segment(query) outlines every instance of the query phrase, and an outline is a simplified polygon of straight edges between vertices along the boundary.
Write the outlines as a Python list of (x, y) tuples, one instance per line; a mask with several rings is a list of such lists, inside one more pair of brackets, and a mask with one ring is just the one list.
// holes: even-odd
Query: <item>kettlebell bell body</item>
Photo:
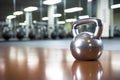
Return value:
[(29, 30), (28, 37), (31, 41), (32, 40), (36, 38), (36, 32), (34, 27), (33, 26), (29, 26)]
[(56, 39), (58, 35), (56, 30), (54, 30), (51, 34), (51, 38), (54, 39)]
[[(70, 45), (71, 52), (74, 58), (78, 60), (96, 60), (101, 56), (103, 49), (103, 44), (101, 38), (100, 39), (102, 32), (102, 24), (100, 19), (92, 18), (87, 18), (89, 19), (85, 19), (75, 22), (72, 27), (72, 32), (74, 37)], [(84, 32), (78, 33), (77, 30), (78, 25), (87, 24), (89, 23), (96, 23), (96, 28), (95, 33), (88, 32)]]
[(12, 36), (12, 29), (11, 31), (10, 27), (6, 26), (3, 28), (2, 36), (4, 39), (8, 41)]
[(31, 30), (28, 35), (29, 39), (31, 39), (31, 40), (35, 39), (36, 35), (34, 30)]
[(21, 26), (17, 29), (16, 36), (19, 40), (22, 40), (25, 36), (25, 32), (24, 28), (22, 28)]

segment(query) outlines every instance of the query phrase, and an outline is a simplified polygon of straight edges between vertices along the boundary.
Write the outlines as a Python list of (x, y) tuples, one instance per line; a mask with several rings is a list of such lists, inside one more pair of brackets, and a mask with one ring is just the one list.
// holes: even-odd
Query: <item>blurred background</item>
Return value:
[[(64, 39), (64, 40), (73, 38), (72, 31), (72, 25), (74, 22), (85, 18), (94, 17), (101, 19), (103, 24), (103, 29), (102, 38), (106, 38), (109, 39), (114, 38), (118, 38), (119, 40), (120, 34), (120, 0), (0, 0), (0, 41), (16, 41), (33, 40), (59, 40)], [(78, 27), (79, 33), (84, 31), (88, 31), (94, 33), (95, 29), (95, 26), (92, 25), (92, 26), (86, 24)]]

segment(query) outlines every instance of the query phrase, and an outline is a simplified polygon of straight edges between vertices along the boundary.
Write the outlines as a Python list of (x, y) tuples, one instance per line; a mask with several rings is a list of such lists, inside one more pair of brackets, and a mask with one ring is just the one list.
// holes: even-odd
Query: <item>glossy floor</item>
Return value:
[(64, 49), (46, 48), (42, 48), (24, 47), (17, 47), (11, 46), (7, 47), (3, 46), (5, 47), (0, 47), (0, 80), (120, 80), (120, 51), (104, 51), (102, 55), (99, 59), (98, 61), (76, 61), (71, 54), (70, 50), (68, 49)]

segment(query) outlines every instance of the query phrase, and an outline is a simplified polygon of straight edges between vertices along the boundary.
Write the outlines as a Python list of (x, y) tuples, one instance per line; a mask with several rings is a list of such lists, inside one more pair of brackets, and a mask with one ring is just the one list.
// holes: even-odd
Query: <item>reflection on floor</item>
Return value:
[[(0, 80), (120, 80), (120, 60), (119, 55), (120, 57), (120, 51), (104, 51), (101, 57), (96, 61), (78, 61), (73, 58), (69, 49), (63, 49), (47, 48), (43, 48), (27, 47), (5, 46), (0, 46)], [(90, 52), (89, 54), (91, 54)]]
[[(4, 40), (0, 41), (0, 46), (26, 46), (37, 47), (41, 47), (45, 48), (43, 47), (48, 48), (69, 48), (70, 44), (70, 41), (71, 43), (72, 39), (66, 39), (60, 40), (56, 39), (58, 40), (31, 40), (33, 41), (29, 40), (25, 40), (19, 41), (17, 40), (3, 41)], [(120, 50), (120, 38), (114, 38), (112, 39), (102, 39), (103, 41), (104, 46), (104, 50)]]

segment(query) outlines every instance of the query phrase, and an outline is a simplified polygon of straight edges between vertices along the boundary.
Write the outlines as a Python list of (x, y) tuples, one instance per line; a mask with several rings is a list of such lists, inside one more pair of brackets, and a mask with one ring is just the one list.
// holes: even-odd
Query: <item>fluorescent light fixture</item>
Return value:
[(38, 10), (38, 8), (33, 6), (31, 6), (24, 9), (25, 12), (30, 12)]
[(35, 21), (34, 19), (33, 23), (37, 23), (36, 19)]
[(23, 13), (23, 11), (17, 11), (12, 14), (14, 15), (22, 15)]
[(48, 17), (43, 17), (42, 20), (44, 21), (48, 20)]
[(74, 22), (78, 20), (75, 19), (66, 19), (66, 22)]
[[(61, 17), (63, 15), (59, 14), (54, 14), (54, 17)], [(47, 19), (48, 21), (48, 17), (43, 17), (42, 20), (46, 21)]]
[(111, 8), (113, 9), (120, 8), (120, 4), (114, 4), (116, 5), (112, 5)]
[(92, 0), (88, 0), (88, 2), (92, 2)]
[(23, 23), (25, 22), (21, 23), (23, 22), (19, 23), (19, 25), (23, 25), (23, 26), (27, 24)]
[(58, 21), (57, 24), (65, 24), (65, 21)]
[(88, 18), (90, 17), (87, 15), (82, 15), (84, 16), (79, 16), (79, 19), (83, 19)]
[(14, 15), (9, 15), (8, 14), (7, 19), (12, 19), (17, 17)]
[(42, 2), (44, 3), (42, 4), (49, 5), (53, 5), (61, 2), (61, 0), (47, 0)]
[(54, 17), (61, 17), (63, 15), (59, 14), (54, 14)]
[(64, 12), (69, 13), (80, 11), (84, 10), (83, 9), (82, 7), (72, 7), (74, 8), (65, 9)]

